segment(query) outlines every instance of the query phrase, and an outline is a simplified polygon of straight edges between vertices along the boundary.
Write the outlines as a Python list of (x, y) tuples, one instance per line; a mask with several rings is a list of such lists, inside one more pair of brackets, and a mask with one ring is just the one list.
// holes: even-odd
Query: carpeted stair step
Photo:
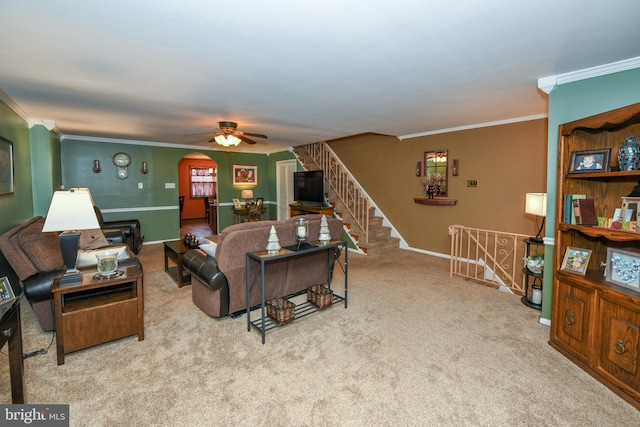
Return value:
[(395, 237), (390, 237), (383, 240), (379, 240), (374, 242), (370, 240), (369, 243), (363, 243), (359, 245), (361, 249), (369, 255), (378, 255), (387, 253), (391, 251), (399, 249), (400, 238)]

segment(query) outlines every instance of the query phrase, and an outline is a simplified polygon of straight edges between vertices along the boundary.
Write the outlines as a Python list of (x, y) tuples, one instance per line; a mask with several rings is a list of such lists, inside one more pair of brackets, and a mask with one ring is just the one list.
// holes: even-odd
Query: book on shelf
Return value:
[(595, 206), (594, 199), (588, 199), (574, 199), (573, 202), (574, 211), (577, 225), (598, 225), (597, 216), (595, 210)]
[(563, 222), (567, 224), (575, 224), (577, 223), (575, 215), (573, 200), (582, 199), (586, 199), (586, 194), (564, 194), (564, 203)]

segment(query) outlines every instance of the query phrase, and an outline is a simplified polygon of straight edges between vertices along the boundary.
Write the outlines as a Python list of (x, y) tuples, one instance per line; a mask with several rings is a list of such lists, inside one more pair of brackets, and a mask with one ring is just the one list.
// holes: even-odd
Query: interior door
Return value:
[(293, 178), (293, 174), (297, 169), (296, 160), (276, 161), (277, 199), (277, 220), (286, 220), (290, 217), (289, 204), (294, 203)]

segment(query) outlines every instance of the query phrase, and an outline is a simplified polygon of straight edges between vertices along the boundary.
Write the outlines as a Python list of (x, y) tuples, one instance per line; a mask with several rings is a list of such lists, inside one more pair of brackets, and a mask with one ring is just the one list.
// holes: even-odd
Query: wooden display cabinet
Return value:
[[(616, 208), (621, 208), (622, 198), (629, 196), (640, 180), (640, 170), (619, 171), (616, 152), (628, 136), (640, 135), (640, 103), (629, 106), (562, 125), (559, 130), (558, 177), (556, 208), (556, 243), (553, 288), (550, 344), (594, 377), (640, 410), (640, 292), (607, 281), (602, 266), (607, 260), (607, 247), (640, 253), (640, 233), (593, 226), (563, 223), (565, 194), (584, 194), (595, 201), (596, 216), (612, 217)], [(606, 170), (595, 172), (571, 173), (571, 154), (578, 151), (611, 149), (611, 171)], [(567, 246), (593, 251), (585, 275), (573, 273), (561, 268)]]

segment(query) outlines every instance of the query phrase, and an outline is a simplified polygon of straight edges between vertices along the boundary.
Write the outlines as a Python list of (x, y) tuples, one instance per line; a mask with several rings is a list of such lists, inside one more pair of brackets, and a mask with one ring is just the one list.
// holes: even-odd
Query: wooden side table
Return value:
[[(191, 276), (183, 270), (182, 261), (184, 255), (190, 248), (186, 246), (182, 240), (178, 240), (174, 241), (170, 241), (164, 242), (164, 268), (166, 273), (177, 283), (178, 288), (191, 283)], [(173, 261), (176, 265), (172, 267), (169, 267), (169, 260)]]
[(0, 349), (8, 342), (11, 387), (12, 399), (13, 404), (24, 404), (24, 371), (20, 311), (20, 296), (10, 303), (0, 306)]
[[(248, 219), (250, 211), (248, 208), (239, 208), (241, 209), (232, 208), (233, 210), (233, 224), (238, 224), (242, 222), (242, 218), (244, 215)], [(264, 207), (260, 209), (260, 220), (266, 220), (266, 215), (267, 209)]]
[(56, 336), (58, 365), (64, 364), (65, 354), (129, 336), (137, 335), (139, 341), (144, 340), (144, 327), (143, 314), (144, 310), (143, 273), (140, 267), (129, 267), (121, 270), (122, 274), (113, 278), (96, 278), (96, 271), (83, 274), (81, 282), (60, 283), (59, 279), (55, 280), (52, 288), (56, 323)]

